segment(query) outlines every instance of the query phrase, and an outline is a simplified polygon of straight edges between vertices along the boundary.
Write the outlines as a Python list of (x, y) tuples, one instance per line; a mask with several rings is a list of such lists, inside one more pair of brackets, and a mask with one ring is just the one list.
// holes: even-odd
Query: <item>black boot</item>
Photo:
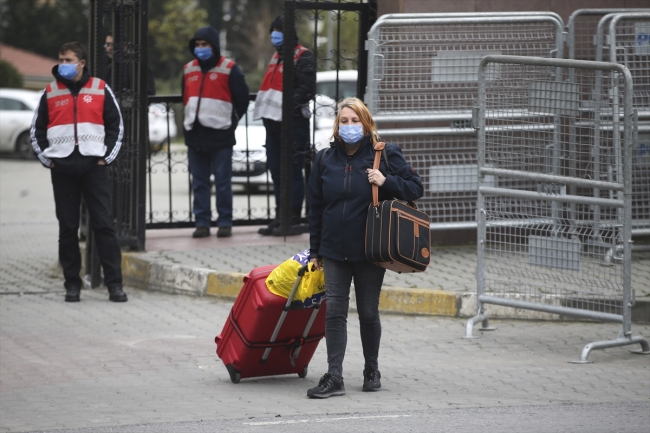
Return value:
[(273, 230), (279, 227), (280, 226), (279, 213), (279, 208), (276, 208), (276, 218), (273, 220), (271, 222), (267, 227), (260, 228), (258, 231), (259, 234), (265, 236), (270, 236), (273, 234)]
[[(291, 236), (309, 232), (309, 227), (305, 224), (301, 224), (301, 218), (302, 208), (292, 209), (292, 213), (291, 226), (289, 232), (285, 234)], [(279, 226), (272, 231), (273, 236), (281, 236), (286, 235), (280, 231), (282, 230)]]

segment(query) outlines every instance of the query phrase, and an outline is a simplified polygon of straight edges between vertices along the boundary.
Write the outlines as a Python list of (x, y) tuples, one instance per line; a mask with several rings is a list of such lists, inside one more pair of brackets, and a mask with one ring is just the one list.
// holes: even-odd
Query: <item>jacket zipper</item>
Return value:
[[(344, 201), (341, 219), (342, 221), (342, 227), (345, 227), (345, 211), (346, 209), (348, 192), (350, 184), (351, 170), (352, 166), (349, 164), (351, 156), (347, 156), (345, 169), (344, 174)], [(345, 240), (346, 236), (343, 236), (343, 251), (345, 251)], [(347, 261), (347, 256), (343, 258)]]
[(199, 112), (202, 99), (202, 91), (204, 84), (204, 82), (206, 75), (202, 70), (202, 77), (199, 90), (199, 98), (197, 104), (195, 122), (198, 120)]
[(74, 128), (75, 146), (79, 145), (78, 141), (77, 120), (77, 101), (78, 93), (77, 95), (73, 95), (73, 118)]

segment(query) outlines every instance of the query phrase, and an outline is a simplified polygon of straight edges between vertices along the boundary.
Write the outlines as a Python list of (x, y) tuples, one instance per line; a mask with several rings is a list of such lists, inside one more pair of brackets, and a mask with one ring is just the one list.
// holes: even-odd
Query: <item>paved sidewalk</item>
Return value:
[[(614, 339), (621, 328), (619, 324), (583, 322), (492, 320), (498, 329), (475, 340), (463, 340), (466, 320), (458, 317), (383, 314), (380, 357), (383, 391), (376, 393), (361, 393), (363, 359), (356, 314), (350, 314), (348, 348), (344, 368), (347, 395), (318, 402), (306, 398), (306, 389), (313, 387), (326, 368), (325, 344), (318, 347), (305, 380), (293, 375), (244, 380), (235, 386), (215, 352), (214, 336), (222, 330), (233, 300), (207, 296), (182, 296), (128, 286), (129, 303), (110, 303), (105, 289), (83, 290), (80, 303), (64, 303), (61, 273), (54, 265), (57, 255), (57, 229), (47, 171), (25, 180), (26, 185), (9, 182), (21, 178), (23, 164), (0, 165), (0, 432), (52, 431), (57, 429), (123, 427), (125, 431), (142, 431), (142, 426), (151, 425), (151, 431), (175, 431), (164, 423), (212, 421), (221, 423), (214, 430), (240, 432), (251, 422), (339, 417), (351, 414), (369, 415), (402, 412), (425, 415), (456, 408), (531, 409), (542, 405), (563, 414), (567, 405), (613, 404), (641, 415), (642, 424), (632, 424), (624, 414), (609, 422), (614, 431), (646, 432), (650, 421), (650, 357), (631, 354), (627, 346), (591, 352), (589, 365), (570, 364), (588, 342)], [(256, 236), (242, 253), (235, 244), (254, 229), (238, 228), (226, 249), (217, 247), (227, 243), (213, 237), (191, 247), (190, 231), (152, 232), (144, 258), (154, 257), (162, 269), (199, 263), (211, 270), (229, 261), (233, 267), (238, 262), (244, 272), (260, 263), (278, 262), (306, 246), (306, 237), (293, 238), (286, 244)], [(650, 339), (650, 324), (633, 324), (633, 333)], [(458, 265), (460, 277), (472, 279), (474, 264)], [(498, 426), (486, 425), (485, 431), (498, 431)], [(521, 415), (522, 430), (526, 429), (526, 415)], [(175, 252), (164, 245), (177, 245)], [(337, 428), (328, 422), (328, 432)]]
[[(311, 362), (309, 375), (303, 380), (294, 375), (243, 380), (233, 385), (221, 361), (216, 357), (214, 339), (226, 321), (232, 303), (214, 298), (180, 296), (128, 288), (129, 300), (126, 304), (109, 303), (105, 289), (83, 290), (80, 304), (63, 303), (62, 294), (0, 295), (0, 432), (9, 432), (192, 421), (229, 420), (276, 420), (292, 416), (306, 417), (465, 408), (606, 403), (639, 404), (647, 427), (650, 423), (650, 357), (633, 354), (625, 347), (592, 352), (590, 365), (571, 364), (587, 342), (616, 337), (619, 325), (581, 322), (492, 321), (499, 328), (477, 340), (463, 340), (465, 320), (456, 318), (421, 316), (387, 315), (382, 316), (383, 335), (380, 356), (383, 390), (377, 393), (361, 393), (363, 360), (356, 315), (350, 315), (348, 347), (344, 370), (347, 395), (322, 401), (307, 400), (306, 392), (326, 370), (325, 344), (321, 342)], [(634, 333), (650, 337), (650, 325), (636, 325)], [(616, 425), (627, 425), (624, 417), (616, 421)]]

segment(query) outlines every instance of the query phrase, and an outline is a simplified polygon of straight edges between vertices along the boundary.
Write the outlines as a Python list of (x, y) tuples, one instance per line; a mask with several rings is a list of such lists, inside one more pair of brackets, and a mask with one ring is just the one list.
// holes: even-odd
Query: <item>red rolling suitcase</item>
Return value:
[(297, 373), (302, 379), (307, 375), (309, 363), (325, 331), (325, 300), (319, 305), (306, 309), (292, 305), (292, 300), (306, 267), (301, 268), (293, 288), (292, 295), (287, 299), (271, 293), (265, 283), (266, 278), (276, 266), (264, 266), (252, 270), (244, 279), (244, 285), (233, 306), (221, 333), (215, 339), (217, 347), (216, 352), (227, 368), (232, 382), (237, 383), (243, 378)]

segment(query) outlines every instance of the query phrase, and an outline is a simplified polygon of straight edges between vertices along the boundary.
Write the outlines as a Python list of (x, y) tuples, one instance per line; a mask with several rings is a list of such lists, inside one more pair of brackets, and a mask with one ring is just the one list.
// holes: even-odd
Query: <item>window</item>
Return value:
[(23, 111), (33, 111), (27, 105), (20, 101), (14, 99), (6, 98), (0, 98), (0, 110)]

